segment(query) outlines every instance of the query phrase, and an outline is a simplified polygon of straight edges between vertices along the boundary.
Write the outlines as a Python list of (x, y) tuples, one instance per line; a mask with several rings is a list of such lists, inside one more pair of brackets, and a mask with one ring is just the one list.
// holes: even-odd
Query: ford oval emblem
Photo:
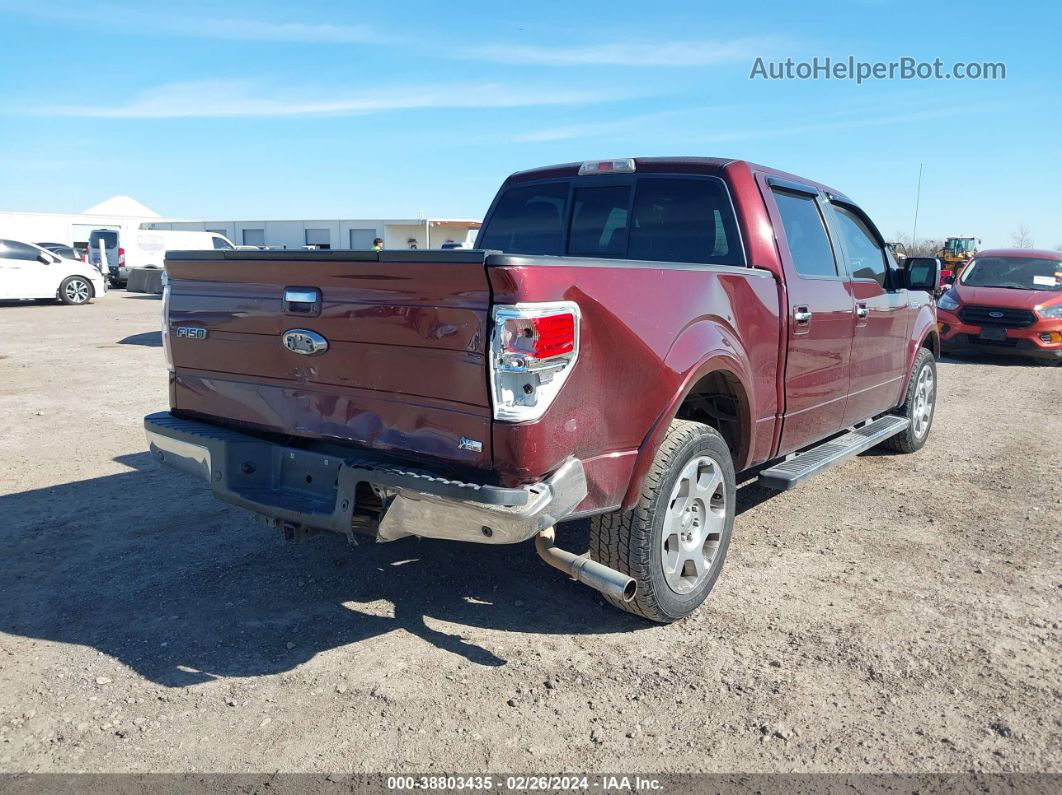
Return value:
[(312, 331), (304, 329), (292, 329), (283, 334), (282, 339), (284, 347), (295, 353), (303, 355), (312, 355), (324, 353), (328, 348), (328, 341), (322, 336)]
[(1000, 318), (1004, 317), (1004, 313), (999, 311), (991, 311), (987, 314), (993, 318)]

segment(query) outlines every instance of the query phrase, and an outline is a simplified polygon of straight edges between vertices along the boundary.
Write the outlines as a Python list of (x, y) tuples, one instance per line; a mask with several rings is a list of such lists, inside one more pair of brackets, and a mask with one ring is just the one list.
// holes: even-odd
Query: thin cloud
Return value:
[(635, 41), (572, 44), (568, 46), (542, 46), (515, 44), (475, 45), (455, 40), (450, 44), (442, 44), (436, 39), (417, 41), (408, 36), (360, 24), (337, 24), (313, 21), (274, 21), (257, 18), (182, 14), (161, 6), (149, 10), (108, 2), (88, 8), (83, 4), (0, 0), (0, 9), (27, 17), (137, 35), (152, 34), (171, 37), (236, 41), (319, 44), (372, 44), (388, 46), (416, 46), (417, 55), (453, 59), (542, 66), (580, 66), (591, 65), (677, 67), (710, 66), (730, 62), (746, 61), (772, 53), (791, 42), (779, 36), (761, 36), (711, 40)]
[(430, 108), (471, 109), (561, 105), (580, 105), (623, 98), (618, 92), (523, 87), (515, 88), (498, 83), (397, 86), (353, 93), (340, 97), (305, 99), (308, 92), (290, 90), (281, 94), (256, 81), (232, 80), (201, 80), (166, 84), (145, 92), (127, 103), (112, 105), (52, 105), (28, 109), (29, 115), (109, 119), (248, 118), (319, 116), (350, 116), (400, 110)]
[(87, 9), (81, 6), (0, 2), (0, 8), (29, 17), (141, 34), (159, 34), (184, 38), (201, 38), (234, 41), (325, 44), (399, 43), (403, 39), (385, 34), (367, 25), (336, 24), (309, 22), (277, 22), (261, 19), (200, 16), (189, 16), (162, 11), (149, 11), (110, 4), (104, 4)]
[[(690, 142), (699, 144), (712, 143), (720, 143), (752, 139), (766, 139), (813, 133), (829, 133), (853, 129), (870, 128), (909, 124), (916, 121), (927, 121), (954, 117), (956, 113), (970, 113), (969, 106), (954, 106), (921, 111), (888, 113), (884, 111), (872, 117), (856, 117), (818, 123), (786, 126), (775, 128), (758, 128), (750, 130), (727, 132), (705, 136), (688, 138)], [(996, 112), (997, 108), (978, 108), (981, 112)]]
[(191, 20), (173, 18), (159, 22), (159, 30), (186, 36), (199, 36), (219, 39), (268, 42), (332, 43), (344, 44), (371, 43), (390, 43), (399, 40), (392, 37), (386, 37), (369, 26), (298, 23), (282, 23), (242, 19), (217, 19)]
[(728, 40), (605, 43), (561, 47), (518, 45), (492, 45), (475, 49), (463, 57), (512, 64), (551, 66), (610, 65), (617, 66), (676, 66), (680, 67), (709, 66), (738, 61), (746, 61), (773, 51), (784, 43), (779, 37), (747, 37)]
[[(670, 142), (678, 131), (682, 143), (699, 145), (794, 136), (802, 134), (839, 132), (844, 130), (887, 126), (952, 117), (957, 112), (961, 112), (964, 106), (945, 107), (920, 111), (902, 112), (898, 109), (884, 110), (878, 102), (876, 106), (881, 112), (871, 116), (842, 112), (827, 121), (743, 130), (727, 130), (707, 135), (699, 135), (690, 132), (689, 119), (702, 114), (715, 114), (720, 118), (730, 118), (743, 115), (733, 106), (721, 106), (650, 113), (596, 122), (577, 123), (522, 132), (512, 137), (513, 142), (536, 143), (570, 140), (598, 139), (615, 141), (632, 140), (645, 140), (648, 136)], [(675, 124), (680, 117), (687, 117), (687, 123)], [(831, 114), (827, 112), (818, 116), (829, 118)], [(987, 108), (992, 113), (998, 108)]]

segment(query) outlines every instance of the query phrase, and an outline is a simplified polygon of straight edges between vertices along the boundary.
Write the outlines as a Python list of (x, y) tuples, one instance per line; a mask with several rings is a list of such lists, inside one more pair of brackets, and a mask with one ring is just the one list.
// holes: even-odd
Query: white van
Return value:
[[(232, 250), (236, 247), (225, 236), (212, 232), (130, 229), (98, 229), (91, 233), (89, 243), (89, 263), (107, 272), (112, 286), (123, 286), (128, 282), (129, 268), (162, 268), (167, 250)], [(107, 263), (101, 268), (101, 248)]]

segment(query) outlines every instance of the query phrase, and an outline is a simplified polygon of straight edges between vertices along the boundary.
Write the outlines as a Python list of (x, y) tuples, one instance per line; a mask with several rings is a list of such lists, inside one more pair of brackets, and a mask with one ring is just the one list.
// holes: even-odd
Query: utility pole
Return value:
[(916, 197), (916, 204), (915, 208), (911, 242), (913, 251), (917, 243), (916, 233), (917, 231), (917, 225), (920, 202), (920, 196), (923, 167), (923, 163), (920, 162), (918, 179)]

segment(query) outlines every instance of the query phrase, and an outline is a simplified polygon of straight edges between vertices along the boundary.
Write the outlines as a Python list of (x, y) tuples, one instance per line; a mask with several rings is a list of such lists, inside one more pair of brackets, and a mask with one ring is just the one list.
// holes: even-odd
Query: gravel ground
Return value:
[[(412, 540), (352, 547), (336, 535), (288, 545), (236, 508), (214, 501), (198, 483), (157, 466), (146, 454), (140, 417), (166, 406), (157, 299), (115, 292), (87, 307), (0, 305), (0, 771), (668, 771), (1062, 771), (1060, 640), (1062, 489), (1062, 369), (986, 360), (941, 362), (939, 411), (927, 448), (912, 456), (866, 454), (786, 494), (771, 495), (750, 484), (739, 491), (739, 516), (726, 568), (709, 602), (691, 620), (653, 627), (617, 611), (538, 561), (530, 545), (507, 548)], [(570, 529), (571, 544), (585, 543), (585, 529)]]

